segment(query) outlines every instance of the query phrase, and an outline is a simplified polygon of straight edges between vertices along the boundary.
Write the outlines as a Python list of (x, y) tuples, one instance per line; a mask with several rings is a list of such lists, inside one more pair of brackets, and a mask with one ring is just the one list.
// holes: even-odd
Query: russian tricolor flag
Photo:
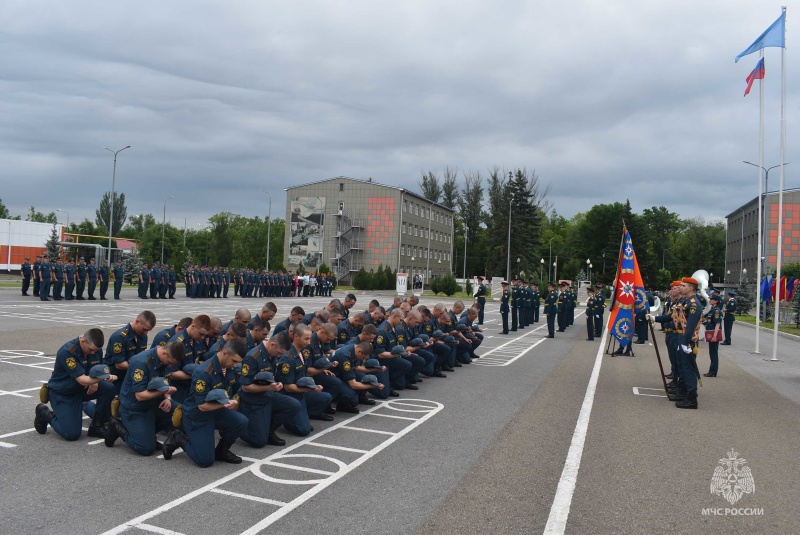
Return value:
[(752, 72), (748, 76), (746, 79), (748, 85), (744, 94), (746, 97), (750, 91), (753, 84), (754, 80), (759, 79), (763, 79), (765, 76), (765, 71), (764, 58), (761, 58)]

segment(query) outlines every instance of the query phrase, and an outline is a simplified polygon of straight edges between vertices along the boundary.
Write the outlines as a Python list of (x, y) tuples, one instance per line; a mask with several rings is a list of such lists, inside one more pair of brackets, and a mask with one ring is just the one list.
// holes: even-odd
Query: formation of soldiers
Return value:
[[(503, 292), (501, 296), (501, 302), (502, 334), (508, 334), (538, 322), (541, 303), (541, 298), (538, 283), (531, 281), (527, 282), (521, 279), (514, 279), (510, 288), (508, 282), (502, 281)], [(548, 329), (548, 338), (555, 338), (556, 324), (559, 332), (564, 332), (566, 328), (574, 324), (575, 310), (578, 299), (578, 292), (568, 281), (562, 281), (559, 286), (559, 290), (555, 290), (555, 283), (551, 281), (547, 285), (547, 291), (544, 297), (544, 308)], [(591, 310), (587, 309), (587, 324), (591, 321), (591, 332), (598, 336), (602, 331), (602, 319), (604, 303), (602, 296), (602, 284), (598, 283), (599, 293), (599, 307), (592, 301)], [(511, 326), (510, 330), (508, 321), (509, 311), (511, 315)]]
[[(60, 257), (52, 264), (47, 258), (40, 255), (32, 265), (27, 257), (21, 266), (22, 280), (22, 296), (29, 296), (28, 290), (32, 287), (33, 297), (39, 297), (41, 301), (80, 300), (97, 300), (95, 293), (99, 289), (99, 300), (108, 300), (106, 296), (110, 285), (113, 281), (114, 298), (118, 300), (122, 286), (124, 271), (119, 261), (111, 268), (105, 260), (99, 267), (94, 258), (90, 258), (88, 265), (83, 257), (79, 258), (77, 265), (73, 259), (65, 260)], [(85, 291), (88, 297), (83, 297)]]
[[(304, 437), (313, 431), (309, 420), (331, 421), (337, 413), (359, 413), (359, 406), (376, 405), (376, 400), (400, 396), (402, 391), (419, 389), (424, 378), (441, 378), (476, 359), (483, 337), (475, 321), (480, 311), (457, 300), (449, 309), (441, 302), (431, 309), (418, 305), (418, 298), (398, 299), (387, 309), (374, 299), (363, 312), (355, 310), (356, 296), (349, 293), (343, 300), (333, 299), (323, 309), (307, 313), (301, 306), (294, 306), (285, 319), (271, 326), (279, 308), (270, 300), (254, 315), (246, 308), (239, 308), (228, 322), (205, 314), (185, 318), (149, 338), (156, 325), (155, 313), (145, 310), (106, 339), (101, 329), (93, 328), (59, 348), (50, 381), (42, 387), (33, 425), (38, 433), (45, 434), (48, 426), (68, 441), (80, 438), (83, 414), (90, 418), (89, 436), (103, 438), (110, 448), (121, 438), (133, 451), (146, 456), (160, 449), (168, 460), (179, 447), (198, 465), (204, 467), (216, 462), (241, 463), (242, 459), (230, 450), (237, 438), (254, 447), (286, 444), (277, 432), (281, 427), (293, 435)], [(157, 441), (157, 431), (168, 432), (163, 444)], [(215, 446), (215, 431), (222, 437)]]
[(235, 295), (243, 297), (302, 297), (331, 296), (336, 284), (336, 280), (332, 273), (322, 273), (314, 275), (294, 273), (279, 271), (254, 270), (249, 268), (245, 268), (234, 275), (235, 287)]
[(143, 263), (139, 271), (138, 280), (138, 297), (141, 299), (175, 299), (175, 295), (177, 287), (177, 273), (174, 265), (167, 266), (166, 263), (162, 265), (158, 260), (152, 263), (152, 269), (148, 269), (148, 263)]

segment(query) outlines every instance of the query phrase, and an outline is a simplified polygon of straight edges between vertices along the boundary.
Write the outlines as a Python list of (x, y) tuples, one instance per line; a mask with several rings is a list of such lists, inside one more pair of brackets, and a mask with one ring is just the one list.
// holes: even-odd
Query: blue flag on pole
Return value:
[(761, 284), (761, 298), (763, 302), (769, 303), (772, 301), (771, 286), (771, 278), (768, 276), (764, 278)]
[(736, 62), (744, 56), (760, 50), (766, 47), (776, 47), (785, 48), (785, 10), (778, 19), (766, 30), (744, 51), (734, 58)]

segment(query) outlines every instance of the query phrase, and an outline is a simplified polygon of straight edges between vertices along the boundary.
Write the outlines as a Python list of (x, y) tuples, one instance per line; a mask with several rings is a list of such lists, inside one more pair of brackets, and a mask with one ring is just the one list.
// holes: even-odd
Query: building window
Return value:
[(402, 225), (402, 233), (405, 234), (406, 234), (406, 225), (404, 222)]
[(400, 253), (401, 256), (405, 256), (405, 246), (401, 244)]
[(428, 257), (428, 251), (427, 249), (423, 251), (423, 257), (427, 259)]
[(429, 208), (427, 210), (426, 208), (427, 218), (430, 219), (431, 219), (431, 212)]
[(402, 208), (403, 212), (405, 212), (407, 211), (407, 207), (406, 205), (407, 201), (403, 200)]
[(414, 205), (415, 215), (419, 215), (419, 205), (416, 204)]
[(344, 191), (344, 183), (339, 183), (339, 191), (342, 192)]
[(418, 236), (418, 226), (415, 225), (414, 234), (416, 236)]

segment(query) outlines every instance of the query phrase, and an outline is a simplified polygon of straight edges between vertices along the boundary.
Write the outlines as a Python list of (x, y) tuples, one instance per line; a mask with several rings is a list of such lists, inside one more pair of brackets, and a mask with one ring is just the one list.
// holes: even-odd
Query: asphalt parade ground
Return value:
[[(198, 468), (181, 452), (168, 462), (159, 456), (139, 457), (120, 441), (111, 449), (84, 434), (77, 442), (66, 442), (50, 429), (43, 437), (32, 429), (39, 386), (48, 379), (57, 348), (90, 327), (101, 326), (107, 336), (146, 308), (157, 314), (156, 332), (184, 317), (206, 312), (227, 321), (241, 305), (257, 313), (266, 298), (188, 299), (141, 301), (127, 288), (121, 301), (43, 302), (4, 288), (0, 294), (0, 534), (174, 533), (178, 534), (333, 533), (558, 533), (593, 534), (798, 533), (796, 459), (800, 457), (800, 340), (779, 336), (778, 362), (766, 362), (772, 355), (772, 333), (761, 334), (761, 355), (753, 354), (755, 329), (736, 323), (732, 346), (721, 346), (719, 377), (702, 379), (698, 410), (678, 410), (664, 396), (653, 344), (634, 345), (636, 357), (611, 357), (605, 354), (606, 337), (587, 342), (583, 310), (578, 308), (574, 325), (549, 340), (542, 322), (508, 335), (500, 335), (498, 304), (488, 303), (481, 358), (442, 379), (425, 379), (418, 391), (401, 391), (401, 397), (362, 409), (359, 415), (336, 414), (332, 422), (312, 421), (314, 432), (304, 439), (279, 431), (287, 446), (254, 449), (238, 441), (231, 449), (245, 460), (240, 466), (218, 463), (207, 469)], [(714, 471), (731, 450), (750, 467), (755, 491), (733, 496), (734, 503), (710, 492)], [(330, 298), (274, 299), (281, 319), (298, 303), (308, 311), (321, 308)], [(708, 349), (702, 344), (698, 361), (701, 372), (708, 371)], [(452, 303), (453, 299), (422, 297), (422, 304)], [(356, 310), (363, 310), (373, 296), (359, 294)], [(662, 334), (655, 332), (663, 360), (668, 365)], [(391, 297), (377, 296), (388, 305)]]

